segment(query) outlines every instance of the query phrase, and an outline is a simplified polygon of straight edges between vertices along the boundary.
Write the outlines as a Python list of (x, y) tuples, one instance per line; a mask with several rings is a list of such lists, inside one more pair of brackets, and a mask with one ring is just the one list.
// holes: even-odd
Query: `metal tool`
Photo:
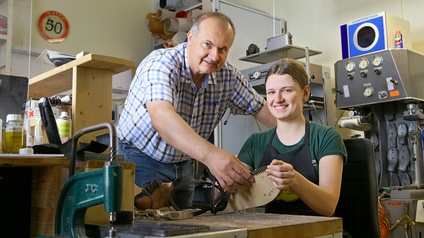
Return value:
[[(63, 187), (60, 195), (57, 207), (55, 226), (55, 237), (87, 237), (85, 230), (85, 224), (84, 222), (86, 210), (90, 207), (103, 203), (105, 211), (110, 213), (110, 217), (111, 225), (109, 229), (109, 237), (117, 237), (116, 230), (111, 224), (116, 220), (116, 212), (121, 211), (123, 184), (123, 167), (118, 164), (116, 158), (116, 135), (114, 126), (110, 123), (103, 123), (97, 125), (81, 129), (80, 131), (76, 132), (72, 139), (72, 155), (76, 155), (78, 139), (84, 134), (102, 129), (109, 129), (110, 141), (110, 161), (106, 162), (104, 168), (82, 173), (76, 174), (70, 177)], [(73, 160), (73, 164), (71, 164), (70, 173), (74, 174), (75, 160)]]
[(155, 209), (146, 209), (145, 212), (150, 215), (152, 215), (155, 220), (159, 220), (162, 218), (172, 220), (177, 220), (190, 219), (194, 217), (194, 213), (193, 210), (189, 209), (179, 210), (181, 211), (171, 210), (164, 210), (166, 211)]

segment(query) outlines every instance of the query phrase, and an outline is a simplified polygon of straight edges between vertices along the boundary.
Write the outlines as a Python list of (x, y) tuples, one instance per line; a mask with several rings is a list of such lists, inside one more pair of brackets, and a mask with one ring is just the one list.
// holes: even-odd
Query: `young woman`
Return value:
[(266, 172), (276, 188), (281, 190), (279, 197), (266, 206), (265, 212), (274, 213), (331, 216), (334, 212), (339, 198), (343, 166), (346, 161), (347, 155), (341, 135), (335, 128), (307, 121), (303, 115), (303, 106), (310, 93), (310, 87), (304, 66), (297, 61), (290, 59), (283, 59), (270, 68), (265, 81), (267, 105), (270, 111), (277, 120), (277, 126), (269, 131), (254, 134), (245, 142), (238, 156), (251, 170), (267, 165)]

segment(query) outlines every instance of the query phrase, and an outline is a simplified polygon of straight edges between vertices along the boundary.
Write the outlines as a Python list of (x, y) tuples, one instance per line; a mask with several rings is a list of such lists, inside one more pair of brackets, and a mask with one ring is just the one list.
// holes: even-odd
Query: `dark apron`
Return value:
[[(285, 162), (291, 164), (296, 171), (312, 182), (318, 185), (318, 178), (317, 173), (312, 163), (310, 152), (309, 133), (309, 121), (305, 121), (305, 130), (304, 143), (300, 145), (295, 149), (289, 152), (282, 154), (271, 144), (276, 133), (276, 128), (273, 132), (268, 142), (260, 163), (259, 168), (270, 164), (274, 158)], [(266, 205), (265, 212), (270, 213), (292, 214), (301, 215), (320, 215), (308, 207), (302, 200), (298, 198), (296, 194), (292, 193), (290, 189), (286, 189), (283, 193), (284, 200), (277, 199)]]

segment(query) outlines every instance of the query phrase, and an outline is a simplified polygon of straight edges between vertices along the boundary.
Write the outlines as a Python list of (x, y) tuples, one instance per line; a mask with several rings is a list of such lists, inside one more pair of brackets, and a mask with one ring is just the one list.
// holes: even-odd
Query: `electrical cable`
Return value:
[(313, 101), (309, 101), (309, 104), (312, 105), (313, 108), (319, 120), (322, 125), (325, 125), (322, 120), (317, 110), (316, 106)]
[(403, 20), (404, 18), (404, 11), (403, 4), (403, 0), (400, 0), (400, 4), (401, 8), (400, 6), (401, 10), (401, 16)]
[(382, 205), (381, 202), (381, 198), (385, 196), (386, 194), (387, 193), (383, 193), (379, 195), (378, 200), (378, 218), (380, 234), (380, 238), (386, 238), (390, 229), (391, 225), (389, 220), (387, 216), (388, 213)]
[(276, 36), (276, 34), (275, 27), (276, 29), (275, 22), (276, 17), (275, 12), (275, 0), (273, 0), (273, 6), (272, 4), (273, 12), (273, 36)]
[(31, 10), (30, 13), (29, 36), (29, 46), (28, 62), (28, 66), (27, 77), (30, 78), (31, 78), (31, 59), (32, 43), (31, 45), (32, 39), (32, 30), (33, 20), (32, 22), (33, 16), (32, 18), (33, 1), (31, 0), (30, 7)]

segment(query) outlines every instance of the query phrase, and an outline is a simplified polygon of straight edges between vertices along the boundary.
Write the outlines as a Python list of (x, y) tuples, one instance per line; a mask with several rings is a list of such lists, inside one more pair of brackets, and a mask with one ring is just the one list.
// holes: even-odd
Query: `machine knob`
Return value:
[(390, 82), (391, 82), (396, 85), (398, 85), (399, 82), (396, 80), (391, 79)]
[(363, 95), (366, 97), (371, 97), (373, 95), (374, 91), (373, 87), (369, 86), (367, 86), (364, 88)]
[(376, 75), (380, 75), (381, 74), (381, 70), (379, 69), (375, 69), (374, 72)]
[(367, 76), (367, 73), (365, 72), (361, 72), (360, 75), (364, 78), (368, 77)]
[(354, 78), (355, 77), (351, 74), (348, 74), (347, 77), (349, 80), (353, 80)]

